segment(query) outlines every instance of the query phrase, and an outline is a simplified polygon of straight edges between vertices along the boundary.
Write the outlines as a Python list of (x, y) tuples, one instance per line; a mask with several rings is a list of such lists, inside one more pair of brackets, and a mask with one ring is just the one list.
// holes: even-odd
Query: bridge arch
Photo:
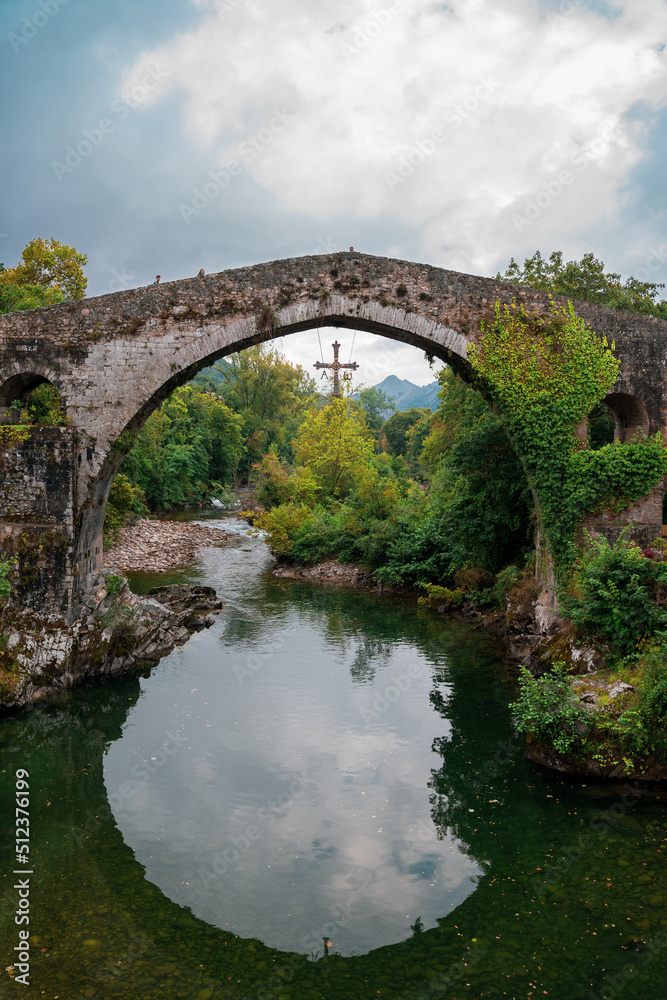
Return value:
[[(174, 389), (190, 380), (199, 370), (228, 355), (261, 342), (322, 326), (343, 327), (366, 331), (412, 345), (470, 375), (467, 349), (481, 337), (482, 324), (492, 319), (496, 303), (520, 302), (539, 317), (552, 311), (549, 294), (426, 265), (350, 252), (288, 259), (34, 310), (0, 316), (0, 391), (11, 402), (47, 379), (60, 391), (69, 425), (58, 430), (72, 435), (76, 469), (73, 485), (77, 587), (101, 564), (101, 535), (106, 498), (113, 475), (147, 417)], [(662, 359), (667, 358), (667, 322), (584, 303), (576, 303), (577, 311), (600, 334), (614, 341), (623, 366), (612, 401), (620, 424), (631, 428), (639, 410), (623, 397), (641, 399), (640, 425), (652, 433), (667, 426), (667, 387)]]
[(610, 394), (602, 401), (612, 414), (615, 422), (615, 429), (614, 440), (623, 443), (629, 442), (639, 433), (649, 434), (651, 422), (647, 408), (639, 397), (623, 392), (616, 392)]
[(4, 422), (9, 419), (9, 413), (13, 403), (17, 400), (25, 407), (33, 391), (41, 385), (51, 385), (60, 393), (57, 374), (52, 370), (38, 363), (28, 362), (22, 364), (15, 364), (5, 371), (0, 370), (0, 423)]
[(114, 407), (120, 417), (139, 404), (122, 427), (116, 422), (112, 411), (109, 419), (117, 428), (90, 489), (82, 523), (76, 561), (85, 574), (99, 567), (102, 551), (101, 540), (106, 503), (113, 479), (124, 456), (132, 447), (137, 435), (150, 415), (177, 388), (187, 383), (200, 371), (227, 356), (250, 347), (301, 332), (327, 327), (361, 330), (414, 346), (450, 364), (465, 375), (472, 371), (467, 358), (468, 339), (452, 328), (401, 309), (373, 302), (361, 304), (344, 296), (321, 296), (305, 305), (287, 306), (274, 310), (257, 301), (248, 315), (204, 332), (179, 353), (180, 364), (165, 357), (143, 376), (143, 390), (128, 407), (127, 401), (118, 401)]

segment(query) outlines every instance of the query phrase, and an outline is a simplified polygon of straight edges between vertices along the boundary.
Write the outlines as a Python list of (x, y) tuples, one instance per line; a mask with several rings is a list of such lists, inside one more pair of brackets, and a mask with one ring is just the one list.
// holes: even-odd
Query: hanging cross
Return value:
[[(355, 370), (360, 366), (356, 363), (341, 363), (339, 360), (339, 350), (341, 345), (336, 341), (333, 345), (334, 355), (334, 359), (333, 363), (316, 362), (313, 366), (317, 369), (332, 369), (334, 386), (332, 396), (336, 398), (340, 398), (340, 388), (339, 373), (341, 369), (350, 369)], [(344, 375), (343, 377), (349, 377)]]

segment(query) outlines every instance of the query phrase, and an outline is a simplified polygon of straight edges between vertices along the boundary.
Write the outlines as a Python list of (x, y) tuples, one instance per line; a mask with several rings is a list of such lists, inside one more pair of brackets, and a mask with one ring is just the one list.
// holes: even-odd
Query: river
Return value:
[[(226, 547), (205, 549), (187, 571), (131, 577), (137, 592), (166, 581), (215, 586), (226, 607), (214, 624), (139, 677), (69, 691), (56, 701), (0, 721), (2, 784), (2, 903), (0, 997), (20, 996), (23, 988), (7, 971), (19, 940), (19, 885), (29, 882), (30, 986), (43, 998), (118, 1000), (250, 998), (254, 1000), (333, 1000), (534, 997), (582, 1000), (597, 996), (663, 1000), (667, 966), (665, 796), (660, 792), (573, 782), (529, 765), (511, 727), (508, 705), (516, 693), (516, 668), (506, 665), (495, 638), (401, 598), (274, 579), (267, 547), (239, 520), (214, 512), (205, 520), (237, 534)], [(30, 775), (30, 875), (15, 875), (14, 778), (20, 768)]]

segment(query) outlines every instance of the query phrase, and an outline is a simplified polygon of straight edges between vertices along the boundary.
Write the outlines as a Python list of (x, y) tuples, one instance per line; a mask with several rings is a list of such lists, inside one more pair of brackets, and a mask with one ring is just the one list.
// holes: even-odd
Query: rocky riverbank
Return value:
[(53, 615), (41, 616), (30, 609), (4, 608), (0, 617), (0, 712), (13, 711), (52, 696), (71, 686), (88, 681), (120, 676), (143, 665), (157, 660), (188, 640), (191, 634), (213, 624), (213, 615), (223, 607), (213, 588), (178, 586), (157, 588), (144, 597), (132, 593), (123, 577), (107, 569), (91, 579), (70, 622)]
[(112, 547), (104, 555), (104, 568), (114, 568), (128, 572), (161, 572), (191, 561), (202, 546), (222, 544), (234, 536), (221, 530), (187, 522), (141, 519), (133, 525), (121, 529)]
[(340, 563), (335, 560), (330, 560), (310, 567), (287, 564), (277, 564), (271, 573), (277, 578), (303, 580), (310, 582), (327, 583), (373, 590), (378, 592), (382, 589), (374, 582), (372, 574), (357, 564), (346, 564)]

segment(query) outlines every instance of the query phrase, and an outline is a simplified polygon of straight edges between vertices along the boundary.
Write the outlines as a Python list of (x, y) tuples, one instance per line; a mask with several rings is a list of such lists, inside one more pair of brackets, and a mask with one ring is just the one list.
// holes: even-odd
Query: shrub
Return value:
[(519, 699), (510, 706), (517, 731), (537, 740), (550, 742), (559, 753), (570, 753), (580, 739), (579, 731), (588, 718), (584, 709), (575, 699), (565, 674), (563, 663), (556, 663), (552, 672), (536, 680), (525, 667), (521, 667), (519, 676), (520, 692)]
[(129, 479), (122, 473), (118, 473), (112, 483), (105, 513), (104, 528), (104, 542), (106, 546), (110, 546), (117, 536), (120, 530), (128, 521), (140, 516), (144, 516), (148, 511), (143, 501), (144, 497), (143, 490), (138, 486), (133, 486)]
[(609, 643), (614, 654), (624, 656), (632, 654), (643, 637), (652, 635), (667, 625), (667, 609), (663, 606), (667, 597), (667, 564), (644, 556), (639, 547), (627, 539), (627, 532), (623, 532), (613, 547), (603, 538), (594, 540), (589, 536), (590, 544), (575, 572), (574, 579), (575, 596), (565, 600), (564, 604), (574, 623), (587, 630), (596, 631)]
[(462, 605), (464, 599), (464, 595), (462, 591), (457, 589), (453, 590), (443, 586), (427, 583), (425, 587), (427, 594), (418, 599), (418, 603), (433, 606), (440, 604)]
[(10, 577), (13, 567), (13, 561), (5, 560), (0, 557), (0, 602), (5, 598), (9, 596), (11, 589)]
[(113, 574), (106, 579), (106, 591), (107, 595), (117, 595), (125, 588), (125, 580), (121, 575)]
[(257, 486), (257, 498), (260, 503), (267, 508), (275, 507), (291, 499), (291, 492), (288, 482), (289, 468), (285, 462), (281, 461), (274, 452), (268, 452), (261, 461), (252, 465), (252, 482)]
[(662, 642), (654, 643), (644, 652), (639, 665), (642, 670), (642, 676), (639, 685), (639, 706), (634, 721), (644, 749), (655, 753), (667, 760), (667, 646), (663, 637)]
[(331, 516), (323, 507), (319, 506), (312, 512), (312, 516), (297, 529), (292, 540), (292, 557), (297, 564), (313, 564), (333, 557), (337, 554), (339, 537)]
[(292, 557), (293, 553), (292, 549), (293, 539), (297, 531), (309, 520), (312, 515), (311, 509), (304, 504), (285, 503), (268, 511), (257, 514), (254, 519), (254, 528), (265, 531), (267, 535), (267, 543), (275, 554), (281, 558), (286, 559)]

